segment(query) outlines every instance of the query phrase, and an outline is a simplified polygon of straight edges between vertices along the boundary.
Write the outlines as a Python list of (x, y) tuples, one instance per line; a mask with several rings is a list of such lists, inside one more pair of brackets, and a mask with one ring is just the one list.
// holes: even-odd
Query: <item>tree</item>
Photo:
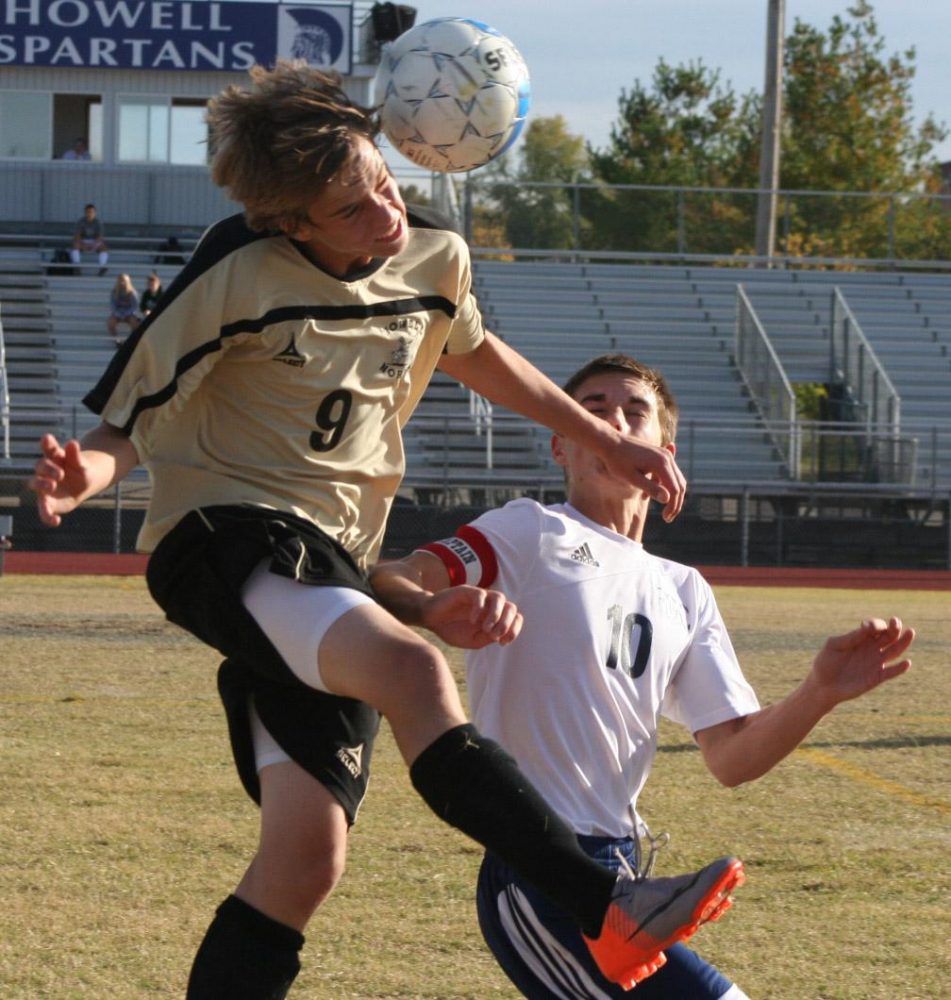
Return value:
[[(947, 134), (930, 115), (916, 129), (910, 88), (915, 72), (915, 49), (887, 56), (870, 3), (860, 0), (848, 10), (849, 20), (835, 15), (827, 34), (797, 19), (785, 47), (785, 92), (781, 186), (786, 189), (844, 192), (915, 194), (940, 191), (940, 177), (933, 151)], [(812, 244), (841, 256), (886, 256), (890, 231), (907, 253), (914, 255), (919, 240), (940, 241), (942, 228), (948, 236), (946, 213), (918, 198), (908, 199), (904, 205), (888, 198), (844, 197), (836, 198), (798, 198), (789, 206), (791, 234), (808, 234)], [(902, 210), (889, 219), (889, 213), (901, 204)]]
[[(619, 117), (612, 129), (607, 150), (591, 152), (592, 174), (605, 185), (655, 185), (704, 188), (755, 187), (755, 153), (759, 104), (754, 94), (738, 97), (731, 88), (720, 85), (719, 75), (698, 62), (674, 67), (661, 60), (654, 73), (651, 90), (636, 82), (630, 92), (623, 91), (619, 103)], [(703, 251), (713, 239), (722, 250), (725, 229), (748, 223), (748, 212), (729, 195), (684, 199), (674, 192), (604, 191), (590, 199), (586, 208), (595, 223), (599, 245), (628, 249), (673, 251), (682, 244), (684, 230), (690, 230), (688, 251)]]
[[(826, 33), (797, 19), (785, 43), (783, 118), (780, 187), (787, 190), (843, 193), (838, 197), (812, 195), (789, 197), (782, 205), (781, 237), (787, 250), (820, 256), (883, 257), (891, 248), (919, 258), (947, 256), (951, 247), (951, 214), (919, 195), (940, 190), (941, 178), (933, 150), (948, 134), (931, 116), (915, 128), (910, 85), (915, 73), (914, 50), (888, 56), (869, 2), (857, 0), (844, 17), (836, 15)], [(756, 195), (726, 193), (723, 188), (757, 188), (762, 108), (758, 94), (737, 95), (700, 62), (675, 67), (659, 62), (649, 89), (637, 83), (619, 99), (619, 115), (606, 150), (591, 151), (592, 174), (603, 185), (657, 185), (706, 188), (703, 193), (668, 194), (654, 191), (601, 191), (583, 204), (599, 246), (632, 250), (704, 252), (753, 251)], [(855, 191), (880, 197), (855, 197)]]
[(486, 224), (491, 217), (503, 221), (508, 246), (559, 249), (575, 247), (581, 235), (575, 231), (579, 220), (574, 211), (570, 185), (586, 178), (588, 173), (588, 156), (583, 139), (570, 133), (564, 117), (557, 115), (552, 117), (541, 117), (530, 120), (518, 156), (505, 156), (489, 165), (479, 179), (478, 187), (489, 195), (491, 206), (481, 205), (475, 225)]

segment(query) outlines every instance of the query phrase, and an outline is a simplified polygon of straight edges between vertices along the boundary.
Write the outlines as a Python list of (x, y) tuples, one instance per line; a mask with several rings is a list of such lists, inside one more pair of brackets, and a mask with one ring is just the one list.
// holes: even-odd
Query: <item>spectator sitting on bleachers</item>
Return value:
[(72, 249), (70, 255), (73, 264), (79, 266), (82, 251), (98, 253), (99, 273), (100, 277), (106, 273), (109, 258), (108, 247), (104, 240), (104, 230), (101, 222), (98, 217), (95, 205), (90, 203), (85, 206), (84, 215), (78, 222), (74, 233)]
[(139, 303), (141, 314), (143, 318), (148, 316), (150, 312), (154, 310), (163, 292), (160, 276), (154, 271), (148, 275), (147, 282), (147, 286), (140, 299)]
[(114, 339), (117, 345), (122, 342), (118, 332), (118, 323), (124, 323), (129, 326), (130, 332), (135, 330), (141, 321), (141, 316), (139, 310), (139, 296), (128, 274), (123, 273), (119, 275), (110, 294), (110, 314), (107, 321), (109, 333)]
[(158, 246), (159, 253), (154, 258), (154, 264), (173, 265), (183, 265), (186, 261), (181, 244), (176, 236), (171, 235)]

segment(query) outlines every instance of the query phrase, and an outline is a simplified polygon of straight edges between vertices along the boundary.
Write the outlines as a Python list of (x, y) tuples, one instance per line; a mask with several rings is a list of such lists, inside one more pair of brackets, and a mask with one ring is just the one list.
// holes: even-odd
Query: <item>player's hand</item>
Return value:
[(813, 666), (813, 677), (823, 697), (830, 701), (830, 706), (859, 696), (885, 682), (905, 673), (911, 667), (911, 660), (903, 657), (916, 636), (914, 629), (905, 627), (900, 619), (894, 617), (887, 621), (878, 618), (865, 621), (857, 628), (846, 634), (829, 638), (815, 659)]
[(62, 446), (53, 434), (44, 434), (41, 440), (42, 455), (35, 464), (33, 475), (26, 484), (37, 495), (37, 509), (41, 522), (52, 527), (61, 525), (62, 517), (76, 508), (90, 485), (89, 474), (78, 440), (71, 440)]
[(668, 522), (673, 521), (682, 509), (687, 487), (686, 480), (670, 450), (650, 445), (634, 438), (624, 437), (614, 451), (603, 458), (607, 470), (613, 475), (638, 487), (663, 506), (663, 519)]
[(466, 585), (460, 585), (440, 591), (432, 595), (421, 608), (422, 624), (450, 645), (470, 649), (480, 649), (493, 643), (506, 645), (514, 640), (521, 631), (523, 619), (515, 604), (499, 592)]

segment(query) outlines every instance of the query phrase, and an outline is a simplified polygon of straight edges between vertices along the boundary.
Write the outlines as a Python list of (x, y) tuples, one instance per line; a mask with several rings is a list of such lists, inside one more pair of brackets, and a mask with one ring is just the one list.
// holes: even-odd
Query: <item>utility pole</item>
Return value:
[(779, 184), (780, 148), (782, 113), (782, 80), (784, 56), (784, 14), (785, 0), (769, 0), (767, 27), (766, 66), (763, 105), (763, 117), (759, 187), (755, 244), (757, 256), (769, 258), (773, 256), (776, 234), (777, 192)]

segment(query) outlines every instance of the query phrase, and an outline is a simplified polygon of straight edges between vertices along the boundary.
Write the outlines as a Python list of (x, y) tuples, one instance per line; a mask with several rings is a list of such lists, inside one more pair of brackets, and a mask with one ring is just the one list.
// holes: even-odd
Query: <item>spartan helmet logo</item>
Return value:
[(303, 7), (287, 8), (287, 12), (298, 26), (291, 43), (290, 54), (292, 58), (305, 60), (308, 64), (321, 68), (330, 68), (339, 59), (343, 45), (343, 32), (339, 22), (328, 14), (318, 9)]

